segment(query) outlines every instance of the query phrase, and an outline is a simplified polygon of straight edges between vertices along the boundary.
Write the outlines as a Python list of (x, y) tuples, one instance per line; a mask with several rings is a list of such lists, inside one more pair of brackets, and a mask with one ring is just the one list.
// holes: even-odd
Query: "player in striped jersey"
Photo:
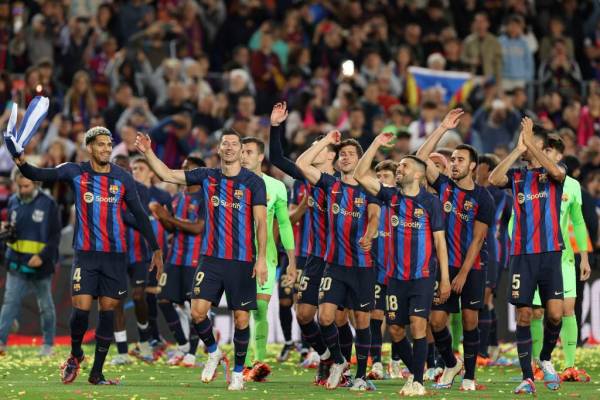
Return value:
[(230, 309), (234, 314), (235, 333), (233, 338), (235, 356), (233, 374), (228, 390), (244, 390), (243, 370), (249, 341), (249, 310), (256, 309), (256, 284), (262, 285), (266, 282), (268, 274), (266, 262), (266, 191), (264, 181), (240, 164), (242, 146), (240, 134), (231, 128), (222, 133), (217, 150), (221, 160), (221, 168), (197, 168), (191, 171), (171, 170), (153, 153), (149, 136), (138, 134), (135, 146), (144, 154), (155, 173), (164, 181), (191, 186), (200, 184), (204, 205), (204, 219), (205, 223), (200, 251), (201, 259), (194, 277), (192, 299), (192, 316), (196, 330), (203, 341), (209, 353), (202, 375), (202, 381), (208, 383), (214, 379), (217, 367), (223, 358), (212, 331), (212, 322), (207, 318), (210, 307), (219, 303), (224, 292)]
[[(298, 289), (298, 305), (296, 310), (297, 320), (303, 337), (319, 355), (320, 361), (315, 382), (324, 384), (328, 376), (332, 361), (319, 326), (315, 321), (319, 299), (319, 288), (325, 266), (324, 258), (326, 249), (325, 238), (327, 231), (327, 207), (325, 191), (321, 188), (310, 184), (295, 163), (284, 156), (281, 141), (285, 121), (287, 117), (286, 103), (277, 103), (273, 109), (271, 117), (271, 131), (269, 145), (269, 153), (272, 163), (284, 172), (304, 185), (308, 192), (307, 209), (306, 213), (310, 215), (310, 219), (306, 220), (310, 226), (308, 255), (305, 265), (298, 264), (303, 270)], [(313, 166), (323, 173), (333, 175), (335, 171), (333, 166), (336, 155), (335, 145), (327, 144), (313, 160)], [(347, 333), (350, 329), (348, 323), (342, 325)], [(352, 336), (351, 331), (349, 335), (351, 342)]]
[[(510, 279), (509, 300), (517, 309), (517, 328), (516, 333), (518, 354), (524, 380), (515, 388), (515, 393), (535, 393), (534, 377), (532, 367), (532, 340), (530, 327), (532, 315), (532, 303), (536, 288), (539, 286), (541, 301), (545, 308), (546, 323), (544, 329), (544, 341), (540, 357), (540, 363), (544, 372), (544, 381), (549, 390), (558, 390), (560, 386), (560, 379), (551, 362), (551, 354), (561, 331), (563, 308), (563, 288), (561, 264), (561, 253), (564, 248), (559, 219), (563, 184), (566, 176), (564, 168), (546, 155), (543, 150), (548, 144), (548, 133), (539, 127), (535, 129), (532, 120), (526, 117), (522, 119), (520, 136), (516, 147), (491, 173), (489, 179), (491, 184), (503, 188), (513, 188), (513, 211), (515, 215), (511, 238)], [(521, 158), (528, 163), (526, 168), (509, 168)]]
[[(590, 376), (583, 370), (575, 369), (575, 353), (577, 342), (577, 322), (575, 316), (575, 301), (577, 296), (576, 283), (577, 278), (584, 281), (589, 278), (591, 271), (587, 249), (589, 238), (582, 212), (581, 188), (578, 181), (567, 174), (563, 187), (560, 215), (560, 226), (565, 248), (561, 254), (564, 299), (563, 308), (562, 327), (560, 335), (566, 367), (561, 375), (561, 381), (581, 381), (586, 382), (590, 380)], [(544, 311), (540, 300), (539, 291), (536, 291), (534, 299), (534, 314), (531, 325), (533, 346), (533, 357), (536, 364), (540, 364), (539, 360), (542, 344), (543, 320)], [(547, 146), (544, 151), (546, 155), (557, 163), (562, 162), (565, 146), (559, 135), (550, 135)], [(570, 226), (572, 229), (575, 243), (578, 248), (583, 249), (580, 253), (581, 257), (581, 277), (576, 276), (575, 257), (569, 234)]]
[[(350, 139), (340, 141), (341, 135), (338, 131), (331, 131), (321, 140), (317, 142), (298, 158), (296, 164), (310, 183), (323, 189), (327, 196), (328, 229), (327, 236), (326, 265), (319, 291), (319, 321), (321, 330), (335, 363), (332, 367), (326, 385), (327, 389), (336, 389), (348, 364), (340, 349), (341, 342), (335, 322), (338, 307), (354, 310), (356, 334), (357, 373), (351, 390), (373, 390), (372, 384), (366, 380), (367, 359), (371, 341), (370, 328), (370, 313), (373, 309), (376, 272), (373, 267), (370, 249), (379, 221), (379, 209), (378, 202), (364, 191), (353, 177), (354, 169), (363, 151), (357, 141)], [(341, 174), (341, 179), (322, 172), (313, 165), (316, 158), (327, 146), (338, 145), (338, 164)]]
[[(132, 288), (132, 296), (140, 341), (135, 355), (143, 361), (148, 362), (154, 361), (152, 350), (149, 342), (150, 334), (148, 320), (148, 310), (144, 292), (148, 277), (147, 269), (151, 254), (144, 238), (136, 227), (128, 224), (135, 224), (135, 220), (125, 207), (123, 217), (127, 225), (127, 250), (129, 283)], [(115, 309), (115, 323), (114, 336), (118, 354), (111, 361), (111, 365), (119, 365), (130, 364), (131, 360), (128, 355), (128, 345), (124, 311), (123, 307), (124, 299), (119, 304)], [(149, 190), (140, 180), (139, 170), (132, 174), (135, 180), (136, 189), (145, 212), (150, 214), (148, 207), (150, 197)], [(118, 155), (112, 161), (127, 171), (131, 170), (128, 156)]]
[[(381, 204), (379, 223), (377, 234), (372, 247), (373, 260), (377, 269), (377, 280), (375, 288), (375, 304), (374, 309), (371, 313), (370, 330), (371, 328), (371, 339), (370, 356), (372, 360), (372, 368), (368, 375), (368, 379), (377, 380), (384, 379), (384, 369), (381, 361), (382, 333), (382, 325), (385, 317), (386, 303), (387, 273), (392, 267), (392, 253), (393, 243), (391, 237), (391, 223), (390, 225), (391, 212), (390, 208), (385, 204)], [(396, 175), (397, 164), (390, 160), (386, 160), (379, 163), (375, 166), (375, 173), (382, 186), (387, 187), (396, 187)]]
[[(153, 202), (151, 206), (152, 212), (168, 232), (172, 233), (173, 237), (168, 254), (164, 272), (159, 281), (161, 290), (158, 294), (159, 307), (178, 345), (175, 351), (167, 362), (168, 365), (182, 365), (188, 367), (194, 367), (196, 362), (195, 357), (199, 339), (197, 334), (193, 328), (189, 329), (189, 341), (185, 334), (189, 321), (180, 321), (180, 312), (187, 314), (185, 302), (191, 302), (193, 277), (200, 258), (200, 249), (204, 224), (204, 202), (199, 185), (183, 187), (172, 199), (171, 207), (173, 214), (169, 213), (165, 207)], [(195, 157), (188, 156), (183, 163), (182, 170), (188, 171), (205, 166), (204, 161)]]
[(114, 309), (127, 292), (126, 230), (121, 211), (124, 201), (134, 216), (143, 235), (153, 252), (150, 269), (156, 268), (158, 274), (162, 273), (162, 252), (158, 246), (148, 218), (140, 202), (133, 178), (121, 168), (109, 162), (112, 150), (112, 136), (109, 130), (103, 127), (93, 127), (85, 133), (85, 144), (91, 158), (89, 162), (61, 164), (55, 168), (37, 168), (27, 164), (22, 156), (14, 160), (24, 176), (34, 181), (50, 182), (55, 181), (68, 181), (72, 186), (75, 196), (76, 221), (74, 239), (75, 256), (72, 271), (72, 300), (73, 310), (70, 321), (71, 337), (71, 354), (63, 365), (61, 376), (63, 383), (72, 383), (78, 375), (84, 356), (81, 345), (88, 325), (88, 319), (93, 300), (97, 296), (99, 305), (99, 318), (96, 330), (96, 348), (94, 361), (88, 381), (93, 384), (114, 384), (118, 382), (105, 379), (102, 369), (113, 336), (114, 320)]
[[(370, 165), (381, 146), (389, 146), (394, 136), (390, 133), (382, 133), (376, 137), (356, 168), (355, 177), (367, 191), (389, 206), (391, 231), (392, 253), (394, 260), (386, 274), (388, 279), (387, 294), (387, 320), (392, 341), (393, 352), (397, 351), (413, 375), (399, 393), (408, 396), (425, 396), (426, 392), (423, 383), (423, 374), (427, 352), (426, 331), (430, 310), (435, 298), (438, 303), (444, 303), (448, 297), (450, 290), (447, 253), (443, 219), (440, 201), (420, 186), (428, 167), (422, 160), (413, 156), (405, 156), (398, 164), (396, 182), (399, 187), (386, 187), (370, 175)], [(433, 249), (439, 262), (441, 279), (438, 288), (434, 287), (436, 272)], [(410, 324), (411, 334), (413, 341), (412, 351), (406, 338), (405, 325)], [(439, 295), (434, 294), (439, 288)]]
[(479, 315), (480, 345), (477, 365), (484, 365), (498, 362), (499, 352), (497, 338), (492, 338), (497, 328), (497, 320), (495, 314), (494, 301), (497, 285), (507, 265), (507, 245), (508, 239), (507, 228), (512, 208), (512, 197), (505, 191), (489, 184), (489, 174), (497, 165), (500, 160), (492, 153), (479, 156), (479, 161), (476, 172), (476, 183), (487, 188), (494, 200), (495, 210), (493, 224), (489, 227), (487, 236), (488, 260), (488, 267), (486, 273), (486, 286), (484, 302), (484, 306)]
[(475, 376), (476, 362), (479, 346), (479, 336), (478, 321), (479, 310), (483, 307), (486, 276), (487, 252), (485, 241), (489, 226), (493, 225), (494, 202), (487, 190), (474, 182), (474, 173), (478, 159), (477, 153), (470, 145), (458, 145), (452, 154), (450, 164), (450, 177), (439, 172), (429, 156), (445, 133), (457, 126), (463, 112), (459, 108), (449, 112), (440, 125), (427, 139), (417, 152), (417, 156), (428, 164), (426, 177), (429, 183), (438, 193), (445, 215), (446, 240), (448, 244), (448, 255), (453, 293), (445, 304), (434, 305), (430, 321), (437, 348), (444, 359), (445, 366), (444, 371), (437, 384), (440, 388), (449, 388), (463, 367), (463, 361), (456, 358), (452, 351), (452, 337), (447, 327), (449, 314), (462, 310), (463, 330), (464, 362), (465, 374), (462, 381), (461, 390), (476, 390)]

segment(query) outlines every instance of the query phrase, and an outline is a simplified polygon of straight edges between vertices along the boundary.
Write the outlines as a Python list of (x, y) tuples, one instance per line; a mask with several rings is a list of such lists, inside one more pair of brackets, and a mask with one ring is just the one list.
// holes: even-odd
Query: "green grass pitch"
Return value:
[[(7, 356), (0, 357), (0, 399), (124, 399), (131, 400), (154, 399), (158, 400), (207, 399), (275, 400), (328, 399), (391, 399), (400, 397), (397, 393), (403, 384), (402, 380), (375, 381), (378, 390), (371, 392), (353, 393), (344, 388), (329, 391), (311, 384), (315, 371), (300, 368), (295, 363), (298, 357), (295, 353), (291, 360), (283, 364), (276, 363), (274, 358), (280, 346), (270, 346), (270, 357), (268, 361), (274, 370), (267, 383), (248, 383), (245, 392), (227, 392), (221, 367), (219, 377), (209, 385), (200, 382), (201, 368), (169, 367), (161, 360), (152, 366), (135, 361), (133, 365), (122, 367), (105, 366), (106, 378), (121, 378), (122, 382), (119, 386), (92, 386), (86, 382), (93, 355), (93, 346), (85, 346), (85, 352), (90, 358), (83, 364), (81, 374), (73, 384), (63, 385), (59, 378), (59, 366), (67, 355), (68, 348), (58, 346), (54, 357), (43, 360), (37, 357), (37, 349), (29, 347), (11, 347)], [(448, 399), (508, 399), (534, 397), (513, 395), (512, 390), (518, 383), (520, 372), (517, 368), (488, 367), (477, 369), (478, 382), (486, 386), (486, 390), (466, 393), (459, 391), (459, 382), (452, 390), (430, 391), (428, 398), (440, 400)], [(590, 383), (564, 383), (559, 392), (550, 392), (540, 382), (537, 386), (539, 399), (600, 399), (600, 349), (581, 349), (577, 353), (578, 367), (586, 369), (593, 377)], [(560, 349), (556, 349), (555, 356), (557, 369), (561, 368)], [(108, 362), (115, 353), (115, 346), (111, 346)], [(198, 360), (203, 360), (204, 356), (200, 355)]]

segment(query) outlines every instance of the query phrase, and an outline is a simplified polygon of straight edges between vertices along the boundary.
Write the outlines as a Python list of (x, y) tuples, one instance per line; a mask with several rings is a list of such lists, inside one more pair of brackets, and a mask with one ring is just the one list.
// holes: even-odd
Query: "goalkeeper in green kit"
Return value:
[[(575, 368), (575, 356), (578, 333), (578, 327), (574, 312), (576, 296), (576, 279), (587, 280), (591, 272), (587, 251), (589, 239), (581, 208), (582, 207), (581, 188), (579, 182), (568, 175), (571, 171), (567, 171), (567, 175), (563, 185), (563, 190), (560, 215), (560, 225), (565, 248), (562, 252), (563, 297), (564, 295), (562, 325), (560, 335), (564, 357), (564, 370), (560, 375), (561, 381), (589, 382), (590, 377), (585, 371)], [(533, 340), (532, 354), (536, 368), (534, 372), (536, 380), (543, 380), (543, 372), (539, 365), (539, 358), (543, 343), (543, 319), (544, 313), (538, 291), (536, 291), (533, 302), (534, 312), (531, 324), (532, 342)], [(558, 164), (562, 159), (565, 146), (558, 135), (549, 135), (548, 144), (543, 153)], [(575, 258), (574, 251), (569, 238), (569, 228), (573, 230), (577, 248), (581, 249), (581, 277), (576, 277)], [(509, 225), (512, 225), (512, 217)]]
[(263, 381), (270, 372), (270, 368), (264, 361), (266, 356), (268, 333), (268, 306), (276, 281), (276, 271), (278, 260), (278, 253), (273, 231), (274, 218), (277, 218), (280, 238), (289, 260), (286, 274), (289, 282), (293, 283), (296, 279), (296, 268), (294, 246), (294, 238), (292, 225), (289, 219), (287, 193), (285, 185), (280, 181), (262, 173), (261, 167), (264, 156), (265, 145), (263, 141), (254, 137), (244, 137), (243, 142), (241, 162), (242, 166), (262, 177), (265, 182), (267, 198), (267, 256), (268, 278), (264, 286), (257, 286), (257, 310), (252, 311), (254, 325), (251, 329), (252, 336), (248, 354), (246, 358), (246, 367), (243, 378), (247, 381)]

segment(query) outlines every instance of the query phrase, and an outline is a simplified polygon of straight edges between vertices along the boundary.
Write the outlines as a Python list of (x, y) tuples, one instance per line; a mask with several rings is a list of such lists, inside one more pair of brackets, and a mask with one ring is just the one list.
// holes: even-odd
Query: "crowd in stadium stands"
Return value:
[[(276, 101), (287, 101), (290, 112), (286, 127), (286, 150), (293, 158), (319, 135), (334, 127), (367, 147), (376, 134), (385, 130), (397, 133), (398, 141), (391, 151), (393, 159), (416, 150), (449, 109), (438, 89), (420, 90), (411, 83), (409, 66), (420, 66), (435, 70), (466, 71), (477, 77), (458, 103), (466, 112), (453, 135), (446, 135), (442, 146), (451, 148), (463, 142), (503, 157), (514, 144), (522, 115), (533, 116), (542, 126), (559, 132), (567, 147), (565, 154), (577, 156), (581, 163), (579, 179), (600, 204), (600, 3), (589, 0), (540, 1), (414, 0), (316, 1), (200, 0), (112, 1), (91, 0), (2, 1), (0, 7), (0, 126), (5, 127), (13, 101), (24, 109), (36, 94), (50, 97), (50, 114), (25, 151), (28, 160), (42, 166), (55, 166), (68, 160), (79, 161), (87, 157), (82, 141), (85, 130), (96, 125), (108, 126), (115, 139), (114, 154), (134, 154), (136, 131), (148, 132), (157, 146), (156, 151), (169, 167), (179, 167), (185, 155), (198, 151), (210, 167), (216, 163), (215, 146), (222, 129), (232, 127), (243, 134), (268, 138), (270, 109)], [(0, 151), (1, 197), (4, 202), (10, 191), (8, 176), (13, 165), (4, 145)], [(48, 187), (66, 214), (73, 196), (58, 183)]]

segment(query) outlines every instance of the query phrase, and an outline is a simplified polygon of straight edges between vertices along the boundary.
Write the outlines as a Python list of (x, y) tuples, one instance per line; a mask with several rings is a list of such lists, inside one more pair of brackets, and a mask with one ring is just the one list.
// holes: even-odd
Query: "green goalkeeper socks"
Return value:
[(254, 361), (260, 361), (264, 362), (267, 352), (268, 328), (268, 306), (269, 302), (265, 300), (257, 300), (257, 310), (252, 310), (251, 313), (252, 318), (251, 341), (245, 363), (247, 367), (251, 367)]
[(450, 326), (452, 338), (452, 350), (455, 352), (459, 352), (460, 348), (460, 344), (462, 339), (463, 333), (462, 317), (462, 313), (461, 312), (455, 313), (450, 314)]
[(575, 357), (577, 341), (578, 329), (576, 318), (573, 314), (570, 316), (564, 316), (562, 319), (562, 328), (560, 334), (561, 341), (563, 349), (565, 361), (565, 368), (575, 367)]

